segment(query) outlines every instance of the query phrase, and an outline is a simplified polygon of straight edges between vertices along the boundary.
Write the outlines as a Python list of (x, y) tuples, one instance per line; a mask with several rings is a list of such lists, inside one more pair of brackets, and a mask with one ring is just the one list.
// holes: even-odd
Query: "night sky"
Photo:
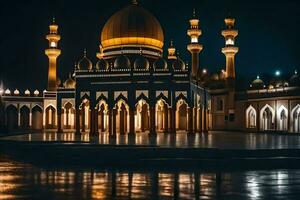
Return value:
[[(253, 80), (257, 74), (273, 74), (275, 70), (281, 70), (285, 75), (292, 74), (294, 70), (300, 66), (300, 41), (300, 15), (299, 10), (300, 2), (295, 0), (276, 1), (262, 0), (222, 0), (140, 0), (139, 3), (154, 14), (161, 23), (164, 30), (165, 40), (165, 48), (169, 46), (169, 42), (172, 38), (182, 58), (190, 62), (190, 56), (186, 49), (189, 39), (186, 35), (186, 31), (189, 25), (188, 21), (192, 14), (193, 7), (195, 8), (200, 19), (200, 24), (203, 34), (200, 40), (205, 47), (200, 56), (200, 65), (211, 71), (220, 71), (225, 65), (225, 59), (220, 50), (224, 45), (224, 39), (220, 33), (224, 26), (224, 18), (229, 12), (237, 19), (236, 28), (240, 31), (236, 44), (241, 49), (236, 58), (237, 80)], [(58, 76), (64, 81), (67, 77), (69, 72), (73, 70), (75, 61), (79, 60), (83, 54), (83, 48), (87, 49), (89, 58), (95, 63), (100, 41), (100, 34), (106, 20), (114, 13), (130, 2), (129, 0), (49, 0), (36, 0), (16, 1), (0, 1), (0, 19), (1, 23), (0, 34), (0, 78), (6, 87), (22, 89), (42, 89), (46, 87), (47, 77), (48, 60), (43, 51), (49, 45), (44, 36), (48, 33), (48, 26), (54, 14), (62, 37), (59, 47), (63, 50), (59, 59)]]

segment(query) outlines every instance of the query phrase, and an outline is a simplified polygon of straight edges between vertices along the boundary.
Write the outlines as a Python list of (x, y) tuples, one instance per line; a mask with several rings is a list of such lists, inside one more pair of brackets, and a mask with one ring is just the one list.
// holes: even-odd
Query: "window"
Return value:
[(224, 103), (222, 98), (218, 98), (217, 101), (217, 111), (223, 111), (224, 109)]

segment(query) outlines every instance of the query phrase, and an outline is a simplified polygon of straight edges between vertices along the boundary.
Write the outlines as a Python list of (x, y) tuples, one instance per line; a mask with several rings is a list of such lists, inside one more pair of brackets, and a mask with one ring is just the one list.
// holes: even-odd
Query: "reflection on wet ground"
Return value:
[(234, 132), (235, 133), (227, 132), (211, 132), (207, 134), (197, 134), (189, 135), (184, 132), (180, 132), (176, 134), (166, 134), (160, 133), (155, 137), (151, 137), (146, 133), (137, 133), (134, 137), (127, 135), (119, 135), (114, 139), (110, 138), (108, 134), (102, 133), (96, 136), (92, 136), (86, 133), (84, 133), (78, 136), (73, 133), (56, 133), (45, 133), (27, 134), (15, 136), (11, 136), (0, 138), (7, 140), (29, 141), (54, 142), (81, 142), (97, 144), (131, 145), (156, 145), (162, 147), (177, 147), (181, 148), (185, 147), (204, 148), (238, 149), (291, 149), (300, 148), (300, 135), (287, 135), (265, 134)]
[(261, 171), (225, 172), (221, 173), (192, 171), (152, 171), (108, 170), (106, 171), (94, 169), (41, 169), (27, 164), (17, 163), (7, 158), (0, 157), (0, 200), (13, 199), (70, 199), (74, 200), (79, 199), (231, 199), (240, 199), (244, 200), (257, 199), (300, 199), (300, 170), (283, 170)]

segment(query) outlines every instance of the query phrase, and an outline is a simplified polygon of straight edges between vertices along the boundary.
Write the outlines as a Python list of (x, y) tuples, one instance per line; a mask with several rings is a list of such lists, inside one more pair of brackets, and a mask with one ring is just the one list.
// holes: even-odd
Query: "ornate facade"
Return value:
[(300, 114), (300, 101), (299, 76), (295, 74), (291, 84), (274, 85), (267, 88), (261, 80), (255, 80), (249, 90), (241, 91), (235, 91), (235, 55), (240, 50), (235, 45), (235, 39), (238, 35), (238, 31), (234, 28), (235, 20), (231, 17), (225, 19), (226, 29), (221, 32), (225, 39), (225, 47), (221, 50), (226, 59), (226, 69), (220, 73), (210, 75), (207, 70), (200, 68), (199, 55), (203, 47), (198, 41), (202, 33), (195, 12), (190, 22), (190, 27), (187, 33), (191, 40), (186, 49), (191, 53), (191, 66), (184, 62), (177, 53), (173, 42), (169, 45), (167, 58), (163, 57), (164, 36), (162, 28), (158, 20), (149, 12), (133, 1), (132, 3), (119, 11), (109, 18), (102, 30), (99, 46), (99, 52), (95, 54), (98, 59), (97, 63), (93, 63), (88, 57), (86, 51), (67, 80), (62, 85), (56, 76), (57, 65), (56, 60), (61, 53), (59, 46), (60, 37), (58, 27), (54, 22), (49, 26), (50, 31), (46, 38), (49, 42), (49, 47), (45, 52), (49, 59), (48, 88), (44, 92), (26, 90), (22, 95), (18, 90), (0, 89), (1, 102), (0, 119), (2, 123), (2, 127), (9, 131), (23, 130), (43, 130), (87, 132), (92, 134), (107, 133), (112, 136), (119, 134), (133, 134), (137, 132), (146, 132), (154, 136), (157, 132), (172, 133), (179, 131), (184, 131), (188, 133), (203, 132), (210, 130), (284, 131), (299, 132)]

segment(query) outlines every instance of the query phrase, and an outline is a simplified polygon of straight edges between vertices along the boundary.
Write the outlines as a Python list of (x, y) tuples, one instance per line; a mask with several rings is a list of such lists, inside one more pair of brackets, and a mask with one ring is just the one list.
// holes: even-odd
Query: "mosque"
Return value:
[(190, 28), (186, 31), (190, 41), (187, 48), (191, 55), (190, 64), (184, 62), (178, 54), (172, 41), (168, 47), (167, 57), (163, 57), (163, 47), (165, 43), (163, 30), (157, 18), (134, 0), (129, 5), (112, 15), (107, 21), (102, 30), (99, 45), (99, 52), (95, 54), (98, 60), (95, 64), (87, 57), (86, 51), (67, 79), (62, 85), (57, 77), (57, 59), (62, 51), (59, 47), (60, 36), (57, 23), (53, 22), (49, 27), (49, 34), (45, 37), (49, 42), (49, 47), (44, 51), (49, 60), (48, 83), (47, 91), (22, 91), (0, 87), (0, 127), (9, 132), (18, 131), (43, 131), (74, 132), (78, 133), (87, 132), (91, 134), (106, 133), (113, 137), (119, 134), (134, 134), (138, 132), (144, 132), (154, 136), (157, 132), (170, 133), (176, 133), (176, 131), (185, 131), (189, 134), (214, 130), (232, 130), (258, 132), (287, 132), (300, 133), (300, 78), (296, 71), (289, 80), (276, 79), (266, 82), (258, 77), (250, 84), (249, 88), (242, 91), (236, 91), (235, 56), (240, 50), (235, 44), (235, 39), (238, 35), (238, 31), (235, 27), (235, 19), (231, 17), (225, 19), (225, 29), (220, 32), (226, 42), (220, 53), (224, 53), (226, 68), (219, 73), (210, 74), (207, 69), (200, 68), (199, 55), (204, 47), (198, 41), (202, 33), (199, 24), (199, 20), (195, 15), (189, 20)]

